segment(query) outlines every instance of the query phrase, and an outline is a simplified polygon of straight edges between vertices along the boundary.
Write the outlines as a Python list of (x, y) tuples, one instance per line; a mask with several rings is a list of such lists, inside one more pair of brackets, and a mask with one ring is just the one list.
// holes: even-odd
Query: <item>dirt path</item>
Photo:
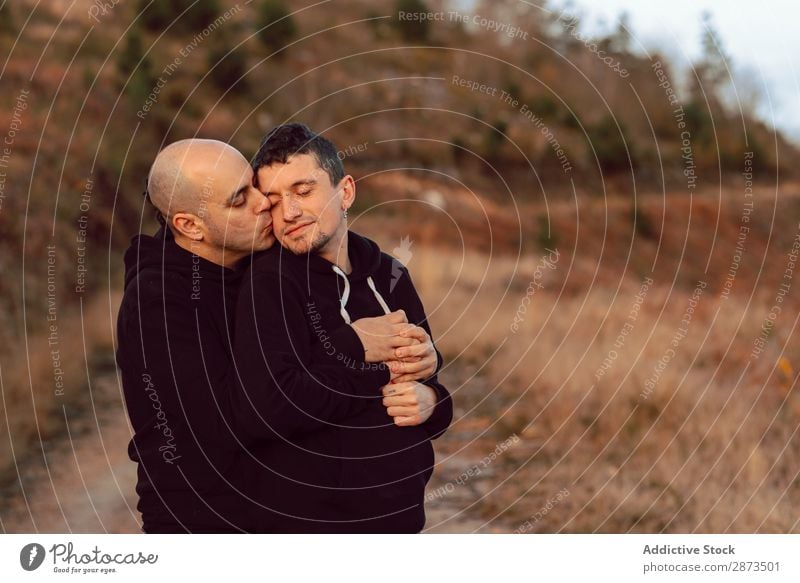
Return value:
[(64, 433), (46, 441), (41, 448), (33, 449), (16, 464), (19, 478), (3, 490), (0, 505), (0, 520), (3, 531), (9, 533), (29, 532), (48, 533), (140, 533), (139, 515), (135, 508), (135, 465), (127, 458), (127, 444), (130, 439), (130, 431), (122, 404), (115, 371), (106, 370), (94, 377), (92, 386), (93, 408), (79, 413), (63, 412), (66, 421)]
[[(45, 442), (43, 448), (30, 451), (18, 464), (19, 478), (2, 490), (0, 498), (0, 526), (5, 533), (33, 532), (44, 533), (140, 533), (140, 517), (135, 507), (137, 500), (134, 489), (136, 478), (135, 465), (127, 458), (127, 445), (130, 438), (130, 429), (122, 404), (115, 371), (107, 370), (95, 376), (92, 387), (94, 407), (79, 413), (65, 412), (66, 428), (63, 434)], [(488, 532), (504, 531), (495, 524), (488, 525), (480, 513), (481, 502), (493, 483), (492, 468), (482, 468), (480, 474), (464, 478), (471, 468), (479, 467), (483, 448), (474, 445), (483, 442), (481, 434), (488, 423), (471, 419), (457, 422), (448, 433), (435, 442), (437, 466), (428, 488), (426, 508), (428, 518), (425, 532), (441, 533)], [(448, 386), (458, 390), (456, 419), (463, 415), (469, 403), (479, 399), (485, 389), (479, 379), (465, 383), (450, 372), (444, 380)]]
[[(426, 499), (426, 533), (511, 533), (518, 525), (496, 518), (497, 510), (495, 486), (502, 481), (510, 456), (503, 453), (490, 461), (487, 457), (501, 441), (496, 438), (501, 431), (492, 426), (495, 418), (486, 413), (490, 411), (501, 411), (505, 405), (497, 400), (503, 398), (490, 387), (484, 379), (458, 367), (449, 367), (442, 376), (442, 380), (454, 396), (454, 421), (447, 433), (434, 442), (436, 454), (436, 468), (427, 488)], [(513, 447), (518, 448), (522, 441), (513, 439)]]

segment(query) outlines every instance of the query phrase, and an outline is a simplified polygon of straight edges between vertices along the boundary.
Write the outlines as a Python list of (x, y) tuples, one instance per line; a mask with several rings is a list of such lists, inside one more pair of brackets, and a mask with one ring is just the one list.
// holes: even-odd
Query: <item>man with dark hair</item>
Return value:
[(338, 185), (345, 176), (344, 166), (335, 146), (330, 140), (315, 133), (306, 126), (299, 123), (288, 123), (274, 128), (263, 138), (258, 151), (254, 157), (251, 164), (255, 172), (259, 168), (276, 164), (286, 164), (291, 156), (302, 154), (312, 154), (320, 168), (326, 172), (333, 185)]
[[(274, 242), (269, 200), (253, 186), (253, 171), (245, 158), (231, 146), (214, 140), (191, 139), (170, 144), (159, 153), (148, 176), (148, 196), (166, 223), (155, 236), (138, 235), (125, 255), (125, 289), (119, 313), (117, 358), (127, 407), (134, 433), (128, 449), (131, 459), (139, 464), (137, 490), (145, 533), (275, 531), (287, 512), (280, 504), (280, 492), (261, 498), (259, 475), (273, 471), (258, 462), (260, 443), (272, 443), (274, 426), (291, 422), (291, 413), (281, 409), (280, 390), (313, 402), (317, 415), (335, 417), (361, 405), (355, 397), (361, 391), (377, 391), (391, 379), (387, 370), (351, 370), (338, 363), (311, 358), (299, 363), (278, 356), (269, 362), (270, 374), (250, 385), (251, 392), (241, 392), (233, 362), (233, 352), (252, 348), (233, 346), (233, 315), (242, 274), (251, 253), (270, 248)], [(354, 322), (360, 329), (331, 329), (330, 338), (346, 338), (357, 352), (367, 350), (388, 359), (396, 346), (416, 346), (427, 337), (423, 330), (410, 327), (399, 314)], [(424, 349), (429, 370), (435, 368), (435, 353), (430, 342)]]
[[(268, 362), (277, 358), (304, 362), (316, 355), (358, 370), (374, 370), (382, 355), (359, 351), (350, 337), (331, 338), (327, 332), (353, 322), (352, 329), (359, 330), (358, 319), (402, 312), (409, 322), (420, 326), (431, 336), (425, 313), (407, 270), (402, 265), (397, 279), (398, 264), (368, 239), (348, 230), (347, 211), (355, 200), (355, 182), (344, 170), (333, 143), (301, 124), (281, 125), (267, 134), (252, 162), (258, 189), (270, 199), (276, 236), (281, 244), (255, 258), (245, 276), (237, 314), (237, 346), (251, 346), (235, 355), (242, 383), (251, 387), (268, 373)], [(423, 370), (421, 345), (396, 348), (388, 363), (392, 378), (380, 392), (362, 391), (361, 408), (333, 418), (321, 416), (291, 395), (286, 395), (286, 413), (294, 416), (293, 422), (281, 424), (274, 444), (263, 461), (284, 479), (297, 484), (300, 493), (281, 502), (295, 514), (299, 532), (419, 532), (424, 525), (424, 489), (433, 471), (433, 451), (430, 441), (444, 433), (452, 418), (452, 402), (448, 392), (438, 381), (435, 372)], [(437, 365), (442, 362), (437, 350)]]

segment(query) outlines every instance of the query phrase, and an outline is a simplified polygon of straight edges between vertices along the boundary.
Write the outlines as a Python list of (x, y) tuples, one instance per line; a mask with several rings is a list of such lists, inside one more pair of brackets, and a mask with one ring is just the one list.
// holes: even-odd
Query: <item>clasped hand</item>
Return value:
[(382, 388), (383, 402), (388, 414), (397, 426), (411, 426), (423, 423), (430, 417), (436, 404), (436, 393), (432, 388), (418, 381), (425, 380), (435, 372), (438, 360), (431, 338), (423, 328), (409, 323), (404, 310), (399, 310), (383, 316), (359, 319), (351, 324), (363, 344), (366, 362), (384, 362), (390, 368), (391, 382)]

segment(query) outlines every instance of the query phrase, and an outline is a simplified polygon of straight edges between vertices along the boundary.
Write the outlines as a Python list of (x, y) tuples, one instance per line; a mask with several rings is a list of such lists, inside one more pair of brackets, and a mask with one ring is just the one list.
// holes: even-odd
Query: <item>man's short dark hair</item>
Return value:
[(267, 167), (276, 163), (285, 164), (291, 156), (302, 154), (312, 154), (321, 168), (325, 170), (334, 186), (340, 182), (345, 175), (343, 164), (333, 143), (329, 140), (313, 131), (305, 125), (300, 123), (289, 123), (275, 127), (267, 133), (251, 163), (253, 170), (256, 174), (261, 167)]

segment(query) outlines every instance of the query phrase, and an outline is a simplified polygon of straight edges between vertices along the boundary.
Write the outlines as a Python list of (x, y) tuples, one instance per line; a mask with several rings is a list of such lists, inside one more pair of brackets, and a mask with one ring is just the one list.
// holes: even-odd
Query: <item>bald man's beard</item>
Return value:
[(211, 239), (210, 243), (220, 251), (243, 252), (249, 253), (262, 250), (269, 246), (266, 242), (263, 229), (256, 230), (255, 228), (240, 232), (227, 228), (227, 224), (224, 222), (220, 225), (213, 221), (206, 218), (206, 226)]

